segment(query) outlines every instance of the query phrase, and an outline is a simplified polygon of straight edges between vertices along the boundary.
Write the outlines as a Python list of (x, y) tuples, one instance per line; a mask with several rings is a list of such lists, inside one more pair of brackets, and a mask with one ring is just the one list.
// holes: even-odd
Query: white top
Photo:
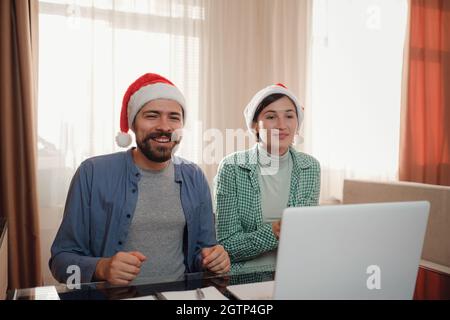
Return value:
[[(284, 155), (278, 156), (269, 154), (265, 148), (258, 144), (258, 177), (261, 195), (261, 206), (263, 219), (263, 223), (271, 223), (281, 219), (283, 210), (287, 207), (289, 198), (291, 177), (293, 162), (290, 152), (288, 150)], [(276, 261), (277, 250), (273, 250), (263, 254), (252, 260), (246, 261), (244, 267), (250, 267), (275, 265)]]

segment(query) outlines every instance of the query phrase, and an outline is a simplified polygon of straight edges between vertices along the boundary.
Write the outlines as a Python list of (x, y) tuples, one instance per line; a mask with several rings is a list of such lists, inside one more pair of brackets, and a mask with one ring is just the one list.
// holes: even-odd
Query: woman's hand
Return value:
[(202, 249), (201, 252), (203, 260), (203, 267), (212, 272), (220, 274), (223, 273), (227, 273), (230, 269), (231, 265), (229, 256), (226, 250), (221, 245), (217, 245), (212, 247)]
[(281, 220), (277, 220), (279, 221), (272, 222), (272, 231), (275, 236), (277, 239), (278, 240), (279, 240), (281, 225)]

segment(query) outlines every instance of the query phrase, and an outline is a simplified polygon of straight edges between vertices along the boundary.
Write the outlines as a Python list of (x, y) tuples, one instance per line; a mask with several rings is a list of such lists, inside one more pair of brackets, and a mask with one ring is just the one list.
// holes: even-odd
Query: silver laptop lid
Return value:
[(424, 200), (417, 202), (405, 202), (288, 208), (283, 213), (275, 279), (274, 299), (412, 299), (424, 239), (430, 204)]

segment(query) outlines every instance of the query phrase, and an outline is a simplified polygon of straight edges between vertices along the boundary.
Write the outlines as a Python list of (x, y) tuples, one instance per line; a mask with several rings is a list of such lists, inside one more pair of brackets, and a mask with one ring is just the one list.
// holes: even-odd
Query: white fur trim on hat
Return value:
[(132, 128), (132, 124), (136, 115), (143, 106), (148, 102), (152, 100), (161, 99), (166, 99), (173, 100), (179, 103), (183, 109), (184, 113), (184, 118), (186, 118), (186, 112), (185, 101), (184, 97), (177, 87), (172, 85), (164, 83), (156, 83), (142, 87), (133, 94), (130, 98), (128, 105), (128, 120), (129, 128)]
[(125, 148), (129, 146), (132, 142), (132, 138), (130, 134), (122, 132), (118, 132), (116, 136), (116, 141), (117, 145), (123, 148)]
[(303, 112), (302, 107), (297, 98), (287, 89), (279, 85), (271, 85), (256, 93), (246, 107), (244, 111), (244, 115), (248, 130), (253, 133), (252, 126), (253, 128), (253, 119), (257, 108), (260, 103), (268, 96), (274, 94), (283, 94), (289, 97), (294, 103), (297, 110), (298, 120), (298, 129), (300, 129), (301, 124), (303, 120)]

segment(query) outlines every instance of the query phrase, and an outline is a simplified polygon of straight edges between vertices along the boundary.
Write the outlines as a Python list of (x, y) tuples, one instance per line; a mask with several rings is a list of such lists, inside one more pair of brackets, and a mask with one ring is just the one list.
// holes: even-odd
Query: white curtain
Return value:
[[(245, 107), (257, 91), (269, 85), (281, 82), (296, 94), (302, 103), (306, 101), (307, 82), (305, 69), (307, 71), (310, 34), (311, 1), (307, 0), (217, 0), (205, 2), (205, 24), (201, 44), (201, 85), (200, 116), (204, 129), (214, 128), (204, 134), (199, 152), (202, 156), (202, 166), (211, 184), (220, 160), (229, 153), (250, 147), (254, 142), (247, 133), (243, 113)], [(213, 144), (219, 140), (223, 141), (223, 145)]]
[(408, 8), (406, 0), (339, 0), (314, 0), (313, 13), (313, 27), (311, 89), (308, 101), (311, 111), (305, 125), (305, 150), (317, 157), (322, 165), (322, 184), (321, 197), (322, 203), (341, 200), (343, 180), (347, 178), (379, 180), (397, 180), (398, 170), (401, 98), (403, 55)]

